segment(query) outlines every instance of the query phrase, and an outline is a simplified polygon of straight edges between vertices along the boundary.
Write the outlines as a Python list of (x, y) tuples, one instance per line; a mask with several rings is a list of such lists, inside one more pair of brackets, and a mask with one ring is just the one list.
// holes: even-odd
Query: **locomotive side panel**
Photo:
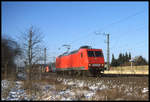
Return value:
[(60, 68), (64, 68), (65, 69), (69, 67), (70, 65), (70, 56), (63, 56), (61, 61), (61, 65)]
[(88, 59), (86, 51), (86, 49), (81, 49), (79, 57), (80, 57), (80, 66), (84, 67), (85, 70), (88, 70)]
[(61, 69), (59, 68), (63, 69), (67, 69), (80, 70), (87, 70), (88, 68), (88, 59), (87, 54), (85, 49), (80, 49), (79, 51), (73, 54), (67, 55), (68, 56), (57, 57), (56, 60), (56, 68)]
[(71, 58), (72, 64), (71, 68), (73, 68), (75, 70), (79, 70), (79, 69), (81, 66), (80, 65), (79, 52), (78, 52), (74, 54), (73, 53)]
[(88, 65), (87, 67), (88, 63), (88, 60), (86, 54), (85, 50), (86, 51), (87, 50), (80, 49), (78, 52), (72, 55), (73, 56), (72, 59), (73, 59), (72, 62), (72, 68), (74, 68), (74, 70), (87, 70), (88, 68), (87, 69)]

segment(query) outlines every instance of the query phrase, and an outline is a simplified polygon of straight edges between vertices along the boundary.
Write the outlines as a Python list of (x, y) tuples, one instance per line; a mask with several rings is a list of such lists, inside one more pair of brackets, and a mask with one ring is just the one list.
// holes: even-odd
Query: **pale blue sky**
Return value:
[(50, 57), (57, 56), (67, 50), (63, 48), (59, 50), (57, 49), (64, 44), (71, 44), (71, 50), (77, 49), (83, 45), (90, 45), (95, 48), (99, 48), (103, 49), (105, 60), (107, 59), (106, 52), (106, 43), (103, 41), (107, 38), (102, 35), (95, 35), (94, 32), (106, 32), (110, 34), (110, 59), (113, 53), (117, 59), (119, 53), (131, 52), (132, 57), (141, 55), (148, 60), (148, 20), (148, 2), (2, 2), (2, 34), (7, 34), (14, 38), (22, 31), (28, 28), (32, 25), (38, 27), (45, 37), (44, 39), (44, 43), (47, 47), (48, 51), (48, 57), (49, 57), (48, 61), (51, 60)]

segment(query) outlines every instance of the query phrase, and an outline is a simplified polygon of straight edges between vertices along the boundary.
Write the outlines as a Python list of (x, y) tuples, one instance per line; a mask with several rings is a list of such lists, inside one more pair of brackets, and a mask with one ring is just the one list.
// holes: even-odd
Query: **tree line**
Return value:
[(144, 58), (141, 56), (137, 56), (133, 59), (131, 61), (131, 53), (129, 52), (128, 54), (127, 51), (124, 55), (124, 53), (120, 53), (118, 58), (115, 58), (113, 53), (112, 55), (111, 66), (129, 66), (130, 65), (130, 61), (134, 62), (133, 63), (133, 65), (147, 65), (148, 63), (145, 58)]

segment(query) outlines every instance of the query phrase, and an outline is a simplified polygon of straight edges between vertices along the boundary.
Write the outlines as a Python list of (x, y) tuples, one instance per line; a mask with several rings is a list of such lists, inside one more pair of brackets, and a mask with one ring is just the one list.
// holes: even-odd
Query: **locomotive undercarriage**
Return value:
[(78, 76), (83, 77), (86, 76), (84, 77), (90, 76), (88, 77), (92, 76), (90, 77), (94, 76), (95, 77), (101, 77), (103, 74), (104, 70), (103, 70), (99, 68), (89, 68), (89, 70), (65, 70), (61, 71), (57, 71), (55, 72), (59, 75), (65, 76), (64, 75), (75, 77), (79, 77)]
[(95, 67), (97, 68), (89, 68), (89, 71), (92, 76), (96, 76), (101, 77), (102, 76), (104, 72), (104, 68), (99, 68)]

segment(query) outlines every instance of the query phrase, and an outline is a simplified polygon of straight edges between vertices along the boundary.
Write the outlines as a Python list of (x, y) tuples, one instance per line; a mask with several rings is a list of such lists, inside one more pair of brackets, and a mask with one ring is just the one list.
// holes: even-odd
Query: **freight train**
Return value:
[(79, 49), (66, 54), (61, 55), (57, 57), (56, 58), (56, 64), (55, 62), (56, 72), (58, 74), (66, 74), (74, 76), (75, 74), (75, 76), (79, 75), (84, 76), (84, 75), (93, 76), (101, 76), (106, 68), (104, 67), (105, 65), (104, 57), (103, 54), (102, 49), (96, 49), (92, 48), (89, 46), (83, 46), (79, 48)]

